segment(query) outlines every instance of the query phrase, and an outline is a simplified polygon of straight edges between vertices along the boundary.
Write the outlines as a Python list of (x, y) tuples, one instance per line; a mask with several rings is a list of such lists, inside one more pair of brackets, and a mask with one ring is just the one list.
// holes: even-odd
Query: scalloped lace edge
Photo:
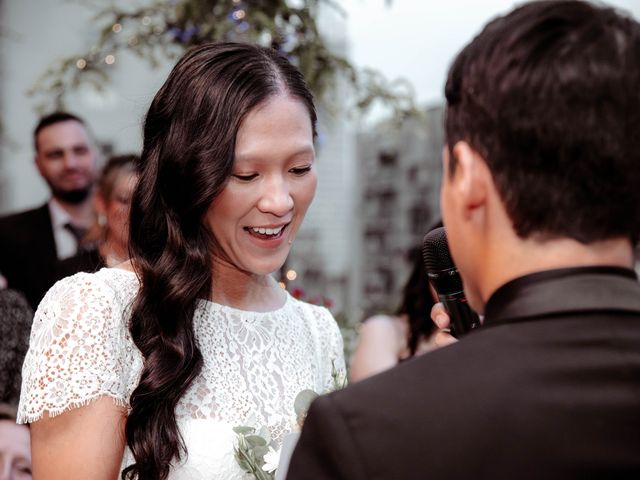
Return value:
[(21, 424), (30, 424), (43, 418), (44, 412), (48, 412), (49, 418), (52, 418), (74, 409), (86, 406), (102, 397), (110, 397), (118, 407), (124, 407), (129, 408), (129, 404), (123, 397), (114, 395), (106, 392), (102, 392), (84, 400), (78, 401), (68, 402), (64, 407), (52, 409), (43, 408), (41, 411), (36, 414), (32, 414), (28, 415), (20, 412), (16, 423)]

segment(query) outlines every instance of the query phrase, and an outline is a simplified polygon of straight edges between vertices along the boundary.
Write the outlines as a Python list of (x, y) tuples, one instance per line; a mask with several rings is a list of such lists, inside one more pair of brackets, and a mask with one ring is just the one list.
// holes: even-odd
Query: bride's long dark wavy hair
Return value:
[(122, 472), (122, 479), (163, 480), (167, 478), (172, 463), (179, 461), (187, 452), (177, 424), (175, 406), (201, 370), (203, 359), (194, 335), (192, 320), (198, 298), (209, 298), (212, 286), (212, 257), (215, 253), (215, 240), (203, 220), (212, 201), (224, 187), (232, 171), (236, 136), (243, 119), (250, 111), (273, 96), (284, 93), (300, 99), (308, 109), (314, 134), (316, 130), (316, 114), (312, 97), (301, 74), (288, 60), (272, 49), (246, 44), (220, 43), (200, 46), (188, 51), (176, 65), (152, 102), (144, 122), (144, 141), (140, 164), (140, 179), (133, 197), (130, 216), (130, 255), (141, 285), (132, 307), (130, 332), (145, 361), (140, 380), (130, 399), (131, 409), (126, 422), (126, 441), (136, 461)]

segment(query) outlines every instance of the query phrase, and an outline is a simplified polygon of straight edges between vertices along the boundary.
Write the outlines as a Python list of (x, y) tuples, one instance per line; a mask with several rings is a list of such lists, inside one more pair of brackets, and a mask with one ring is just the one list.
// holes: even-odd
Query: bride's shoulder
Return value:
[(296, 310), (304, 312), (306, 314), (321, 316), (331, 315), (327, 308), (319, 305), (313, 302), (303, 300), (288, 292), (287, 293), (287, 303), (293, 306)]
[(92, 285), (99, 289), (103, 289), (115, 292), (124, 292), (132, 289), (137, 290), (139, 286), (138, 276), (131, 270), (118, 267), (106, 267), (92, 273), (80, 272), (63, 280), (63, 284), (66, 279), (68, 287), (80, 284), (88, 285)]
[(20, 420), (31, 422), (41, 418), (45, 410), (51, 415), (56, 415), (105, 395), (114, 398), (120, 406), (125, 404), (136, 383), (142, 362), (131, 340), (128, 328), (129, 313), (126, 292), (128, 279), (114, 269), (104, 269), (94, 273), (79, 273), (58, 281), (47, 293), (36, 310), (31, 331), (29, 347), (23, 366), (23, 380), (20, 407)]
[(321, 328), (331, 330), (336, 327), (336, 322), (332, 314), (327, 307), (297, 299), (288, 293), (289, 296), (288, 300), (301, 317)]
[(88, 318), (97, 318), (103, 316), (111, 317), (115, 314), (121, 314), (123, 309), (129, 305), (138, 287), (137, 279), (133, 273), (118, 268), (105, 268), (93, 273), (80, 272), (57, 281), (46, 294), (36, 310), (36, 318), (59, 318), (80, 319), (84, 322)]

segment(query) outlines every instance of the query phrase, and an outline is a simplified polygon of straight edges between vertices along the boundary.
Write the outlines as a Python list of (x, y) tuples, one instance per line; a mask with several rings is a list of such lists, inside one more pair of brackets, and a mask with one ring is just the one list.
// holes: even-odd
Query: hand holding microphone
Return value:
[(450, 318), (442, 302), (438, 302), (433, 305), (430, 314), (430, 318), (437, 328), (435, 329), (429, 337), (427, 342), (429, 351), (434, 350), (449, 345), (458, 341), (456, 338), (451, 335), (450, 322)]
[[(422, 253), (429, 280), (445, 310), (449, 317), (450, 328), (452, 336), (459, 338), (467, 332), (480, 326), (480, 320), (478, 316), (469, 306), (465, 297), (461, 278), (452, 260), (448, 246), (445, 227), (440, 227), (431, 231), (424, 236)], [(436, 304), (432, 311), (432, 317), (435, 323), (441, 328), (441, 321), (435, 319), (443, 313)]]

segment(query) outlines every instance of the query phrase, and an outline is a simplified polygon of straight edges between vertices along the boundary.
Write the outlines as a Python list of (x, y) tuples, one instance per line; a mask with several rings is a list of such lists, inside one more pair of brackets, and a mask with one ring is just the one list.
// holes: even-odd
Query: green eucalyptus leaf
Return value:
[(256, 433), (264, 439), (265, 439), (266, 443), (268, 444), (272, 443), (272, 441), (270, 433), (267, 427), (262, 426)]
[(313, 390), (308, 389), (300, 392), (297, 396), (294, 402), (294, 410), (297, 417), (305, 416), (311, 404), (319, 395)]
[(258, 459), (262, 460), (262, 463), (264, 463), (263, 459), (266, 454), (269, 450), (269, 446), (263, 445), (265, 446), (255, 446), (253, 450), (255, 455)]
[(245, 438), (247, 442), (251, 447), (266, 446), (267, 444), (266, 440), (263, 438), (257, 435), (249, 435), (245, 437)]
[(247, 426), (235, 426), (237, 427), (233, 427), (233, 431), (238, 434), (243, 435), (247, 435), (252, 434), (255, 432), (255, 428)]

